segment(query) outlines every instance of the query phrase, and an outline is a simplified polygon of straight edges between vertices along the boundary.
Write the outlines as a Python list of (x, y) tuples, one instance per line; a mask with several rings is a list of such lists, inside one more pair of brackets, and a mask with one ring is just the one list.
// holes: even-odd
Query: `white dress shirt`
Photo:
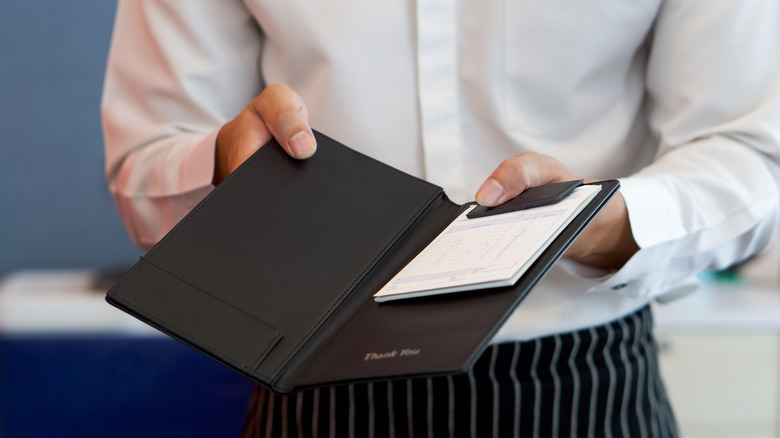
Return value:
[(698, 271), (725, 267), (762, 249), (778, 227), (780, 160), (780, 2), (774, 0), (556, 0), (552, 1), (432, 0), (374, 2), (361, 0), (132, 1), (120, 1), (107, 71), (103, 107), (109, 187), (132, 239), (148, 249), (211, 190), (216, 132), (268, 84), (282, 82), (296, 90), (307, 103), (312, 127), (377, 159), (439, 185), (457, 202), (471, 201), (478, 187), (501, 161), (528, 150), (551, 155), (583, 178), (620, 178), (634, 236), (641, 249), (617, 272), (605, 273), (571, 262), (561, 262), (516, 311), (494, 340), (524, 339), (600, 324), (633, 311), (654, 298), (690, 291)]

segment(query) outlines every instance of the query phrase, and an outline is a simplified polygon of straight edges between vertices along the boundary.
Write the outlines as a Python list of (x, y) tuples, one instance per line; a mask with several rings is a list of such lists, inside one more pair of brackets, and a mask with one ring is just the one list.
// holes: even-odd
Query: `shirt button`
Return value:
[(624, 288), (629, 284), (625, 283), (620, 283), (611, 287), (612, 290), (619, 290)]

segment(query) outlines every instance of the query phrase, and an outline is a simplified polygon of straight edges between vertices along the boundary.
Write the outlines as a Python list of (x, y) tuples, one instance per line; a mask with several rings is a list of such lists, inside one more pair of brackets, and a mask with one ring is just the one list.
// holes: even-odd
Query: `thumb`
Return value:
[(555, 182), (577, 179), (562, 163), (549, 156), (531, 152), (527, 152), (503, 161), (482, 184), (475, 195), (475, 199), (480, 205), (489, 206), (499, 205), (518, 195), (528, 188)]
[(222, 127), (217, 138), (215, 162), (214, 184), (217, 184), (273, 137), (290, 156), (299, 159), (309, 158), (316, 150), (316, 142), (308, 122), (308, 112), (302, 98), (286, 85), (276, 84), (268, 87), (257, 97), (248, 104), (241, 113)]
[(281, 84), (267, 86), (260, 95), (250, 103), (249, 108), (256, 113), (273, 136), (290, 156), (299, 159), (304, 159), (313, 155), (316, 150), (316, 142), (308, 122), (308, 111), (301, 97), (290, 88)]

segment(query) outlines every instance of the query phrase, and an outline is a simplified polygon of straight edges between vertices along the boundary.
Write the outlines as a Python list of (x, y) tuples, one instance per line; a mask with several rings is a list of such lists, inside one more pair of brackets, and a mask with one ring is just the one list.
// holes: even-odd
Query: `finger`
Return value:
[(529, 152), (504, 161), (500, 164), (479, 188), (475, 196), (476, 201), (481, 205), (490, 206), (498, 205), (518, 195), (528, 188), (554, 182), (576, 179), (574, 175), (559, 162), (551, 157), (537, 153)]
[(245, 109), (235, 118), (225, 124), (220, 130), (217, 138), (215, 160), (215, 169), (213, 183), (218, 184), (264, 144), (273, 137), (263, 122), (253, 111)]
[(316, 143), (308, 122), (308, 111), (301, 97), (290, 88), (281, 84), (275, 84), (266, 87), (257, 99), (250, 104), (250, 108), (257, 113), (269, 131), (290, 156), (299, 159), (306, 159), (316, 152)]
[(257, 115), (250, 111), (249, 113), (242, 113), (230, 126), (230, 132), (232, 135), (229, 141), (231, 146), (229, 150), (229, 160), (232, 171), (272, 138), (272, 134), (268, 129), (265, 124)]

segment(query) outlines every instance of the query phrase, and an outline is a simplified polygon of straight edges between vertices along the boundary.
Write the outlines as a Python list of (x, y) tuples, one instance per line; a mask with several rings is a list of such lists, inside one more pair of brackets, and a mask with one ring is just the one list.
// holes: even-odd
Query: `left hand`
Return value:
[(283, 149), (292, 157), (298, 159), (306, 159), (316, 152), (316, 142), (308, 122), (308, 112), (302, 98), (288, 86), (281, 84), (272, 84), (267, 87), (234, 118), (223, 125), (218, 135), (216, 144), (213, 183), (217, 185), (271, 138), (275, 138)]
[[(639, 249), (632, 235), (626, 204), (619, 191), (571, 246), (564, 256), (580, 262), (609, 269), (619, 269)], [(581, 179), (568, 170), (563, 164), (550, 156), (529, 152), (504, 161), (497, 167), (480, 187), (475, 196), (477, 202), (482, 205), (493, 206), (498, 205), (520, 194), (525, 189), (550, 183)]]

